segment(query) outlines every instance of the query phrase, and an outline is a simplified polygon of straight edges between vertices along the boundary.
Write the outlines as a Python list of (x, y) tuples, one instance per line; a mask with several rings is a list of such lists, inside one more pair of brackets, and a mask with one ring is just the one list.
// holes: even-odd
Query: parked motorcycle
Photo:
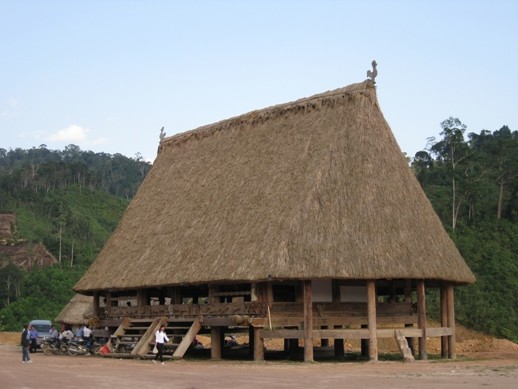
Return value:
[(66, 340), (61, 340), (57, 338), (45, 337), (41, 347), (43, 351), (46, 355), (51, 355), (68, 354), (68, 345)]
[(71, 340), (68, 344), (68, 354), (72, 356), (90, 354), (91, 352), (91, 344), (89, 340), (88, 344), (85, 340), (81, 339), (74, 339), (76, 340)]

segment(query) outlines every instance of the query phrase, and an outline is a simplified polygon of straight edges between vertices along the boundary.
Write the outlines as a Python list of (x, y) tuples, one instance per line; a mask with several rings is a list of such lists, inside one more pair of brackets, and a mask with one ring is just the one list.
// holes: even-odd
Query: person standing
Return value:
[(29, 333), (30, 331), (30, 346), (29, 350), (31, 353), (35, 353), (37, 348), (37, 339), (39, 335), (38, 331), (37, 330), (34, 325), (31, 325), (30, 328)]
[(57, 330), (54, 325), (52, 325), (50, 330), (50, 334), (49, 332), (51, 338), (55, 339), (59, 338), (59, 334)]
[(157, 332), (156, 330), (155, 339), (155, 344), (158, 350), (158, 351), (154, 359), (153, 358), (153, 363), (156, 363), (157, 360), (160, 360), (161, 364), (164, 365), (163, 358), (164, 347), (165, 343), (169, 341), (169, 339), (166, 334), (165, 331), (165, 324), (161, 324), (160, 328)]
[(30, 342), (30, 333), (28, 329), (28, 325), (24, 323), (23, 330), (21, 337), (22, 355), (22, 362), (25, 363), (32, 363), (32, 361), (30, 358), (29, 352)]
[(93, 343), (93, 334), (88, 325), (85, 325), (83, 329), (83, 340), (85, 341), (85, 345), (87, 349), (90, 354), (92, 353)]

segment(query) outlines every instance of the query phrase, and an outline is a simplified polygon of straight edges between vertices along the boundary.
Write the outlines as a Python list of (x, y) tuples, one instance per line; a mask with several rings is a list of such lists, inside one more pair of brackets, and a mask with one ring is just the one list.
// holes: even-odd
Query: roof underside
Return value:
[(103, 289), (123, 289), (193, 283), (279, 279), (362, 279), (411, 278), (463, 283), (474, 282), (474, 277), (445, 231), (400, 150), (379, 108), (374, 87), (369, 80), (361, 83), (294, 102), (256, 111), (167, 139), (162, 143), (155, 163), (112, 236), (95, 262), (74, 289), (85, 292)]

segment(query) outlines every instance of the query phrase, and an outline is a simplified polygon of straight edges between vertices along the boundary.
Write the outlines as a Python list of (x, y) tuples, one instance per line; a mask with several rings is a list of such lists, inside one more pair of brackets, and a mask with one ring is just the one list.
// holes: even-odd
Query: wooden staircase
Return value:
[(154, 357), (152, 350), (155, 344), (155, 334), (164, 323), (166, 326), (166, 334), (172, 343), (166, 343), (164, 352), (165, 356), (170, 355), (175, 359), (180, 359), (183, 357), (201, 328), (200, 320), (198, 318), (194, 319), (169, 319), (165, 317), (152, 319), (138, 319), (124, 318), (122, 322), (113, 335), (117, 338), (115, 342), (112, 346), (112, 353), (108, 356), (119, 357), (131, 357), (150, 358)]

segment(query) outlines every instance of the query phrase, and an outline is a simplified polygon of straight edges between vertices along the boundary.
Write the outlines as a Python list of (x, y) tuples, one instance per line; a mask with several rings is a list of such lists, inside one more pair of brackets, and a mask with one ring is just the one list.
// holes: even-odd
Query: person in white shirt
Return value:
[(90, 354), (92, 353), (93, 343), (93, 337), (92, 330), (87, 326), (89, 325), (85, 325), (83, 329), (83, 339), (85, 343), (85, 346)]
[(155, 344), (158, 350), (157, 354), (153, 360), (154, 364), (159, 359), (163, 366), (163, 358), (164, 344), (169, 341), (169, 339), (166, 334), (165, 329), (165, 324), (162, 324), (159, 329), (160, 330), (156, 331), (155, 338)]

